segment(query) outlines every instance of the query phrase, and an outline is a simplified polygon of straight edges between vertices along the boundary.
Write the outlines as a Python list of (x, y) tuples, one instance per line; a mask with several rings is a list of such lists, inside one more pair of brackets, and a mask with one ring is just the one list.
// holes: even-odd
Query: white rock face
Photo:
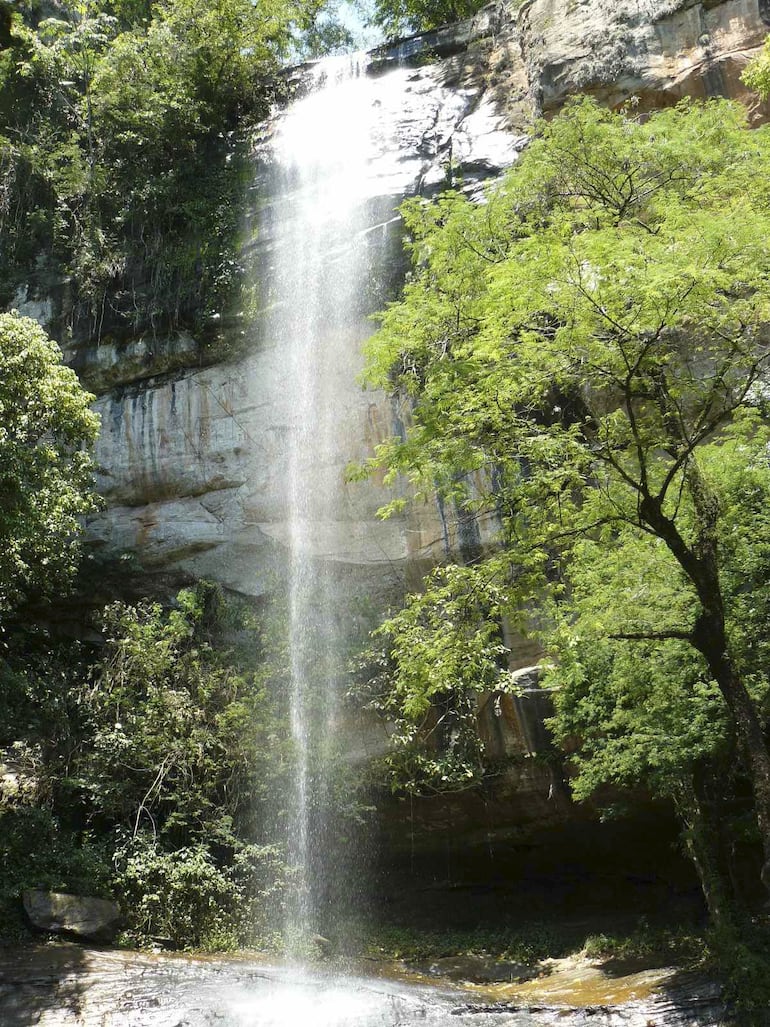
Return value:
[(758, 105), (739, 80), (748, 60), (757, 52), (770, 28), (770, 4), (765, 0), (726, 0), (720, 3), (692, 0), (527, 0), (519, 17), (522, 47), (535, 100), (544, 111), (557, 110), (571, 93), (592, 93), (612, 107), (636, 95), (644, 107), (668, 105), (683, 97), (728, 96), (748, 102), (757, 118), (768, 118), (768, 105)]
[[(101, 470), (99, 486), (110, 507), (88, 525), (91, 538), (117, 555), (125, 549), (137, 553), (147, 570), (176, 568), (193, 576), (214, 578), (239, 591), (257, 595), (267, 588), (287, 532), (283, 487), (291, 413), (281, 402), (288, 392), (260, 393), (260, 382), (280, 380), (280, 346), (274, 346), (231, 365), (222, 365), (101, 398), (97, 404), (103, 427), (96, 454)], [(363, 458), (390, 428), (389, 410), (382, 397), (364, 394), (351, 375), (349, 404), (338, 412), (340, 445), (331, 473), (335, 486), (345, 495), (346, 522), (317, 524), (312, 534), (316, 544), (313, 556), (343, 564), (399, 565), (410, 550), (405, 520), (380, 522), (375, 510), (391, 497), (381, 486), (345, 483), (345, 468), (351, 460)]]
[(48, 323), (53, 317), (53, 300), (48, 296), (37, 298), (30, 296), (30, 286), (26, 284), (19, 287), (15, 294), (11, 304), (11, 309), (17, 310), (19, 314), (33, 319), (44, 325)]

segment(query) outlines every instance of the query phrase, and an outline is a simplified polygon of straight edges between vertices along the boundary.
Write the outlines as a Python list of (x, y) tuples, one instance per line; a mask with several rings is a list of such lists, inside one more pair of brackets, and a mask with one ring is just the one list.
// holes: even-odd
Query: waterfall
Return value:
[[(359, 885), (362, 871), (330, 857), (333, 839), (323, 813), (337, 804), (331, 792), (340, 783), (333, 769), (343, 734), (340, 688), (358, 599), (381, 610), (405, 589), (405, 571), (440, 551), (442, 532), (435, 513), (426, 508), (416, 520), (377, 521), (376, 509), (394, 497), (390, 488), (378, 483), (346, 484), (345, 467), (370, 455), (374, 444), (397, 430), (396, 413), (385, 396), (365, 394), (356, 379), (362, 367), (361, 344), (374, 328), (369, 316), (395, 295), (405, 272), (398, 207), (404, 197), (446, 187), (450, 160), (467, 168), (468, 188), (516, 157), (515, 141), (477, 85), (459, 88), (442, 66), (373, 68), (365, 54), (324, 59), (301, 71), (301, 94), (274, 118), (258, 151), (265, 178), (256, 189), (261, 201), (257, 238), (266, 263), (254, 276), (259, 288), (267, 379), (259, 384), (261, 402), (275, 410), (280, 428), (267, 439), (266, 480), (280, 479), (281, 509), (260, 526), (280, 544), (288, 593), (288, 653), (292, 741), (296, 762), (285, 833), (292, 881), (284, 932), (287, 942), (332, 929), (334, 892), (350, 897)], [(357, 737), (356, 758), (362, 760), (373, 751)]]
[[(363, 56), (324, 59), (313, 68), (309, 92), (281, 115), (272, 143), (273, 201), (266, 216), (272, 241), (269, 334), (280, 352), (283, 369), (279, 382), (287, 412), (284, 489), (288, 591), (288, 645), (290, 668), (290, 720), (295, 759), (293, 791), (288, 803), (287, 848), (292, 877), (284, 933), (290, 951), (312, 932), (328, 930), (327, 891), (332, 873), (339, 883), (346, 869), (328, 865), (323, 811), (329, 808), (338, 713), (340, 666), (344, 658), (346, 626), (343, 615), (350, 587), (344, 572), (344, 553), (349, 545), (350, 513), (343, 468), (358, 454), (349, 441), (360, 437), (361, 388), (356, 384), (356, 359), (374, 301), (370, 293), (370, 256), (384, 232), (371, 224), (369, 172), (381, 108), (381, 96), (389, 83), (366, 76)], [(394, 200), (387, 204), (392, 217)]]

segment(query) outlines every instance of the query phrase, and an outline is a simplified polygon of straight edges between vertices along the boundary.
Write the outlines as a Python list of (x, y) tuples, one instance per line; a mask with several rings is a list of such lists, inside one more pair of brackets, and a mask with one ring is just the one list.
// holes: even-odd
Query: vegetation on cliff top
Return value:
[(249, 128), (265, 115), (281, 84), (279, 68), (307, 31), (312, 31), (324, 4), (317, 0), (217, 0), (212, 4), (186, 0), (58, 0), (55, 17), (41, 17), (41, 4), (29, 0), (11, 18), (6, 37), (0, 41), (0, 230), (4, 243), (0, 297), (7, 305), (19, 285), (31, 280), (58, 281), (62, 272), (70, 278), (76, 296), (69, 325), (89, 337), (185, 327), (205, 334), (234, 299), (239, 281), (237, 242), (243, 193), (248, 177), (247, 140)]

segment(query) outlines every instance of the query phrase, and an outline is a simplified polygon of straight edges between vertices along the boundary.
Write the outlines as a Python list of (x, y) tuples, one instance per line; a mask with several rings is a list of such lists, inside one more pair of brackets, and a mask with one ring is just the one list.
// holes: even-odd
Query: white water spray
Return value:
[[(345, 659), (352, 599), (378, 589), (380, 600), (403, 588), (399, 560), (430, 549), (442, 530), (429, 522), (407, 539), (403, 524), (377, 525), (375, 510), (393, 495), (369, 485), (364, 494), (345, 483), (345, 466), (371, 454), (371, 444), (393, 433), (392, 411), (384, 397), (364, 397), (356, 379), (361, 367), (361, 344), (373, 327), (368, 315), (383, 307), (403, 271), (399, 235), (389, 230), (398, 220), (398, 207), (404, 196), (445, 187), (449, 162), (470, 145), (464, 119), (478, 119), (485, 111), (475, 103), (473, 91), (445, 86), (439, 69), (397, 67), (382, 74), (368, 74), (365, 55), (323, 59), (312, 68), (308, 91), (278, 116), (266, 151), (271, 181), (259, 231), (270, 255), (267, 336), (275, 353), (269, 391), (283, 411), (285, 437), (278, 449), (284, 462), (283, 513), (270, 527), (286, 551), (291, 693), (291, 728), (296, 761), (286, 837), (294, 891), (285, 922), (286, 940), (328, 930), (333, 891), (350, 895), (361, 875), (333, 864), (337, 855), (324, 812), (335, 804), (329, 790), (337, 782), (331, 769), (339, 722), (338, 684)], [(361, 590), (360, 569), (368, 567), (368, 584)]]
[(288, 563), (291, 728), (296, 760), (293, 794), (289, 799), (288, 856), (293, 875), (285, 932), (289, 947), (313, 930), (325, 930), (323, 904), (331, 868), (325, 863), (323, 809), (328, 808), (329, 772), (338, 705), (336, 680), (344, 647), (344, 625), (339, 622), (346, 582), (336, 562), (348, 543), (346, 528), (350, 521), (343, 469), (354, 455), (349, 452), (350, 438), (360, 437), (360, 428), (347, 422), (360, 413), (360, 390), (351, 361), (367, 328), (369, 274), (370, 166), (381, 112), (384, 81), (365, 76), (363, 57), (326, 59), (314, 68), (311, 90), (282, 116), (273, 144), (274, 174), (281, 177), (270, 215), (275, 250), (271, 278), (271, 336), (283, 354), (285, 373), (281, 381), (289, 414), (285, 487)]

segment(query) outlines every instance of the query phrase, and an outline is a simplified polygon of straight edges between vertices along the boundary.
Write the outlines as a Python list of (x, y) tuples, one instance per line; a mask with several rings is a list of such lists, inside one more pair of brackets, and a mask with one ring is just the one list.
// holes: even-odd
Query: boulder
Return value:
[(32, 926), (42, 931), (71, 934), (83, 939), (98, 941), (110, 941), (115, 936), (120, 918), (120, 910), (115, 902), (99, 898), (33, 889), (24, 890), (22, 897), (25, 912)]

